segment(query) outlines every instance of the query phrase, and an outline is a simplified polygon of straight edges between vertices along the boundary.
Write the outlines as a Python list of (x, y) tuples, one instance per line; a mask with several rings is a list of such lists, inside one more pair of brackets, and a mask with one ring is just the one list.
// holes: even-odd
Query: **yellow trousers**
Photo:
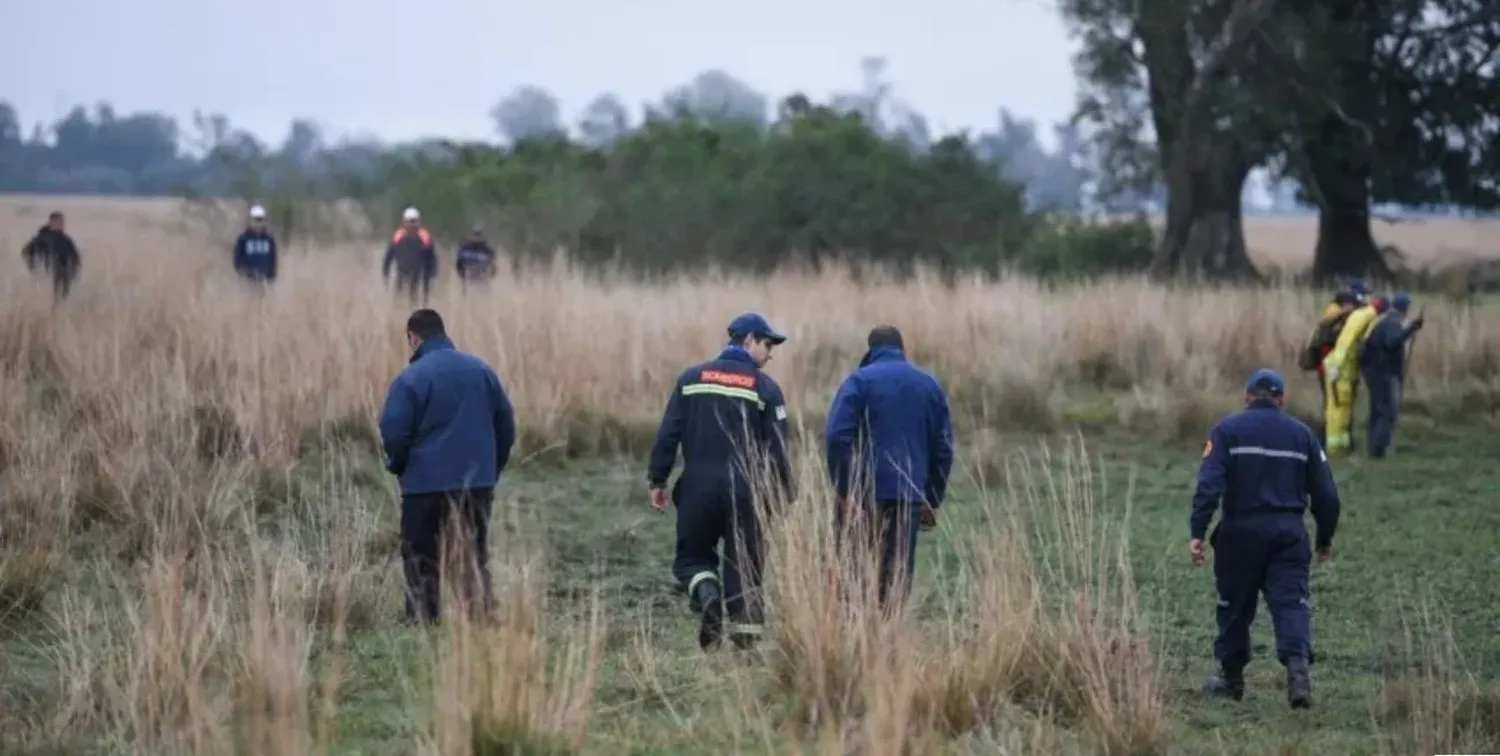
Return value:
[(1331, 456), (1345, 453), (1351, 448), (1356, 385), (1358, 380), (1357, 370), (1351, 369), (1340, 373), (1337, 381), (1329, 381), (1327, 375), (1323, 377), (1325, 398), (1324, 417), (1326, 451)]

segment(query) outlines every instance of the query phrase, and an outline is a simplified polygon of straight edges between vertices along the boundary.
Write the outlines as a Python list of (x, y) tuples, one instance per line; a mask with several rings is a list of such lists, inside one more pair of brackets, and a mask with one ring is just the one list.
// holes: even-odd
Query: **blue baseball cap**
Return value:
[(749, 336), (756, 336), (764, 338), (774, 344), (780, 344), (786, 341), (787, 337), (774, 329), (769, 323), (766, 318), (758, 313), (744, 313), (734, 318), (728, 326), (728, 334), (730, 338), (736, 340)]
[(1410, 295), (1405, 293), (1397, 293), (1390, 299), (1392, 309), (1404, 314), (1408, 311), (1412, 302)]
[(1277, 371), (1266, 368), (1255, 370), (1249, 378), (1246, 385), (1246, 392), (1263, 391), (1268, 391), (1274, 396), (1282, 396), (1285, 391), (1285, 384), (1282, 377)]

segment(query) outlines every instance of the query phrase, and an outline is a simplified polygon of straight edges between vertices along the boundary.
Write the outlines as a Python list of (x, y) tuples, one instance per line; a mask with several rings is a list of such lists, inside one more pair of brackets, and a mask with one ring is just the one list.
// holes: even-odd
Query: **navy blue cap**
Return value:
[(1391, 307), (1395, 310), (1403, 314), (1408, 311), (1412, 302), (1410, 295), (1405, 293), (1397, 293), (1391, 299)]
[(1367, 295), (1371, 293), (1370, 287), (1360, 278), (1350, 278), (1347, 284), (1348, 290), (1358, 295)]
[(1276, 396), (1284, 395), (1285, 385), (1283, 378), (1277, 371), (1267, 368), (1263, 368), (1255, 371), (1248, 380), (1246, 386), (1246, 392), (1261, 391), (1267, 391)]
[(727, 330), (730, 338), (737, 340), (749, 336), (757, 336), (767, 339), (773, 344), (780, 344), (786, 341), (787, 337), (774, 329), (769, 323), (764, 316), (757, 313), (744, 313), (734, 318), (729, 325)]

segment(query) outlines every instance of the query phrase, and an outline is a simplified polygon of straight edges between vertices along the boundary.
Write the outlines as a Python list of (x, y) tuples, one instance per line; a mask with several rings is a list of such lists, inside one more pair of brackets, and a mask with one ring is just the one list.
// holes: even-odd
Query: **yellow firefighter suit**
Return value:
[(1349, 450), (1352, 440), (1350, 431), (1354, 406), (1355, 388), (1359, 373), (1357, 358), (1359, 350), (1377, 318), (1378, 312), (1374, 304), (1366, 304), (1351, 312), (1341, 330), (1333, 348), (1324, 360), (1322, 370), (1326, 396), (1325, 421), (1327, 431), (1326, 450), (1329, 455), (1343, 454)]

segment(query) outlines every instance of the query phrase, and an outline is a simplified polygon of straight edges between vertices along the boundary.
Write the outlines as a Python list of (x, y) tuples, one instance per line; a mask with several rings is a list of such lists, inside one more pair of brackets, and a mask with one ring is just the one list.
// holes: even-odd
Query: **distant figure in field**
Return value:
[(488, 554), (488, 533), (494, 489), (508, 462), (516, 434), (513, 406), (493, 369), (478, 357), (459, 351), (447, 334), (439, 313), (425, 308), (411, 314), (405, 331), (412, 354), (409, 365), (391, 383), (378, 423), (387, 470), (398, 476), (401, 495), (401, 551), (406, 581), (406, 621), (415, 624), (432, 624), (440, 618), (440, 579), (449, 549), (455, 546), (462, 564), (461, 591), (474, 615), (487, 615), (493, 610)]
[(48, 221), (24, 247), (22, 253), (28, 269), (34, 271), (40, 268), (51, 275), (53, 281), (54, 305), (66, 299), (81, 265), (80, 253), (70, 236), (65, 231), (65, 219), (63, 213), (55, 211), (49, 214)]
[(239, 275), (252, 282), (270, 284), (276, 279), (278, 267), (278, 250), (275, 238), (266, 227), (266, 211), (261, 205), (250, 207), (248, 227), (237, 239), (233, 254), (234, 269)]
[(382, 267), (382, 276), (389, 281), (392, 266), (396, 268), (397, 288), (406, 291), (413, 304), (426, 305), (432, 281), (437, 273), (437, 258), (432, 235), (422, 224), (419, 211), (413, 207), (409, 207), (404, 211), (401, 225), (393, 235), (385, 255)]
[(486, 281), (495, 276), (495, 252), (487, 242), (482, 226), (476, 224), (471, 230), (469, 237), (458, 250), (456, 254), (456, 271), (460, 280), (466, 285)]

